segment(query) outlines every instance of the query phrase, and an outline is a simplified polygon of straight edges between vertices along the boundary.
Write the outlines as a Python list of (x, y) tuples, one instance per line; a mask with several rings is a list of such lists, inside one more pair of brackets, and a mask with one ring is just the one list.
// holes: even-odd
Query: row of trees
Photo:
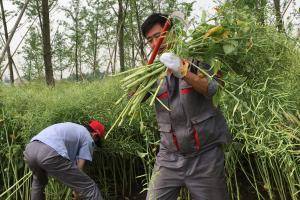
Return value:
[[(93, 77), (100, 73), (100, 69), (106, 73), (115, 73), (118, 67), (122, 71), (129, 67), (133, 67), (144, 62), (147, 56), (145, 50), (145, 44), (140, 29), (142, 20), (148, 15), (153, 12), (164, 12), (169, 13), (175, 10), (181, 10), (187, 17), (191, 14), (193, 3), (187, 3), (183, 1), (171, 0), (160, 1), (154, 0), (147, 1), (127, 0), (120, 0), (116, 1), (112, 0), (87, 0), (83, 1), (77, 0), (70, 1), (68, 5), (63, 5), (57, 0), (41, 0), (27, 1), (28, 5), (22, 1), (14, 0), (14, 2), (20, 9), (26, 7), (25, 15), (29, 18), (30, 23), (23, 47), (21, 51), (25, 61), (24, 65), (21, 68), (25, 79), (29, 80), (45, 77), (48, 85), (54, 85), (54, 72), (58, 72), (61, 79), (67, 68), (77, 81), (83, 78), (83, 74), (84, 69), (90, 70)], [(275, 17), (275, 23), (279, 31), (285, 31), (282, 16), (291, 5), (295, 4), (295, 0), (273, 0), (271, 3), (266, 0), (231, 0), (236, 2), (236, 6), (247, 6), (254, 9), (252, 10), (257, 13), (259, 23), (265, 24), (270, 23), (270, 18)], [(3, 0), (0, 0), (2, 24), (0, 28), (4, 30), (5, 40), (2, 41), (3, 44), (7, 41), (9, 36), (7, 28), (7, 16), (11, 16), (13, 13), (6, 12), (3, 4)], [(11, 84), (14, 80), (14, 63), (12, 54), (8, 45), (6, 49), (7, 60), (7, 64), (10, 74)], [(59, 16), (53, 13), (60, 11), (65, 17), (59, 19)], [(271, 17), (267, 12), (271, 7), (274, 11)], [(1, 76), (6, 67), (4, 66), (1, 71)]]
[[(103, 1), (99, 0), (76, 1), (70, 1), (70, 5), (59, 7), (58, 1), (51, 1), (38, 0), (29, 2), (26, 12), (31, 21), (38, 21), (30, 27), (28, 35), (25, 40), (25, 44), (22, 52), (24, 56), (25, 64), (22, 68), (26, 79), (31, 80), (38, 77), (42, 77), (45, 70), (47, 84), (54, 85), (53, 71), (59, 71), (61, 79), (64, 70), (69, 68), (75, 76), (76, 80), (80, 79), (81, 72), (82, 68), (90, 68), (94, 75), (98, 72), (100, 67), (106, 71), (115, 72), (116, 66), (120, 66), (120, 70), (124, 71), (126, 66), (135, 66), (136, 62), (145, 59), (143, 39), (139, 30), (141, 21), (144, 17), (152, 12), (161, 10), (166, 11), (173, 10), (179, 8), (185, 9), (189, 4), (189, 10), (192, 4), (178, 3), (173, 0), (166, 1), (163, 6), (156, 1), (138, 2), (134, 0)], [(58, 30), (50, 30), (49, 11), (60, 9), (65, 13), (65, 19), (55, 21), (60, 24)], [(15, 3), (21, 7), (24, 5), (20, 2), (15, 0)], [(53, 19), (57, 18), (54, 14)], [(14, 79), (12, 74), (11, 80)]]

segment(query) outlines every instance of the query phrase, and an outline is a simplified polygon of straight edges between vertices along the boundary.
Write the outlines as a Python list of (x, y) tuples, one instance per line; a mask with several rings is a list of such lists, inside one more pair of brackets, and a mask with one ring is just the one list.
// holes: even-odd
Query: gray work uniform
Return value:
[[(176, 200), (182, 186), (186, 186), (191, 194), (192, 199), (201, 200), (221, 200), (228, 199), (224, 169), (224, 154), (220, 145), (230, 142), (231, 139), (225, 119), (220, 110), (213, 105), (212, 101), (212, 97), (216, 91), (218, 82), (214, 79), (210, 80), (208, 87), (208, 97), (196, 92), (185, 80), (176, 78), (172, 75), (168, 75), (165, 79), (159, 91), (157, 97), (172, 111), (168, 111), (160, 102), (156, 102), (156, 110), (157, 120), (161, 138), (159, 151), (156, 160), (151, 181), (148, 189), (147, 200)], [(211, 74), (210, 70), (206, 71)]]
[(43, 130), (39, 134), (32, 138), (30, 143), (25, 147), (24, 156), (25, 160), (33, 173), (33, 177), (31, 195), (31, 200), (41, 200), (45, 199), (44, 190), (48, 182), (48, 176), (54, 177), (78, 193), (81, 199), (98, 200), (103, 199), (96, 183), (87, 175), (76, 166), (76, 160), (80, 159), (92, 161), (93, 141), (88, 130), (83, 126), (73, 123), (67, 122), (63, 123), (55, 124)]

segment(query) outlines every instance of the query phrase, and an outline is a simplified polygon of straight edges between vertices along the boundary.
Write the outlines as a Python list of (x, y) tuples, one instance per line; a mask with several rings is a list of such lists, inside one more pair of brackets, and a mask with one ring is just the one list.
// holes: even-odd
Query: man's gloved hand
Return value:
[(173, 53), (169, 52), (162, 54), (159, 59), (166, 67), (172, 71), (173, 75), (177, 77), (178, 78), (182, 78), (185, 76), (186, 76), (188, 69), (188, 65), (189, 65), (187, 61), (183, 60), (181, 60), (178, 56)]

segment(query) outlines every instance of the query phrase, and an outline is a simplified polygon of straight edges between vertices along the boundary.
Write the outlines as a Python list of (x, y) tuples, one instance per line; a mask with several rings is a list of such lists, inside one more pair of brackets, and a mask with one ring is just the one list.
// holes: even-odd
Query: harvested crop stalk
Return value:
[(159, 90), (163, 82), (163, 79), (161, 79), (157, 88), (150, 102), (150, 106), (152, 106), (155, 100)]

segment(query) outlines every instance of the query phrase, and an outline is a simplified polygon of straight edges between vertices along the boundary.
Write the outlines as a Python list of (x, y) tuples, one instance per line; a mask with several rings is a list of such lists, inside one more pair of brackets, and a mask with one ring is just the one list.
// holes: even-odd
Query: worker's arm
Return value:
[[(172, 71), (172, 74), (178, 78), (182, 78), (184, 80), (190, 85), (198, 92), (205, 96), (209, 97), (214, 95), (217, 90), (218, 86), (218, 81), (213, 78), (208, 77), (201, 72), (197, 73), (198, 72), (194, 73), (188, 70), (189, 65), (188, 61), (183, 60), (181, 59), (176, 55), (172, 53), (163, 53), (160, 58), (160, 60), (168, 69)], [(211, 75), (213, 75), (209, 72), (205, 72), (207, 73)], [(206, 71), (208, 70), (204, 69), (202, 69)], [(193, 67), (195, 66), (190, 66)]]
[(83, 170), (85, 164), (85, 160), (81, 159), (78, 159), (77, 162), (77, 167), (81, 170)]
[(209, 81), (208, 80), (205, 76), (200, 76), (189, 71), (188, 71), (186, 75), (182, 78), (198, 92), (204, 95), (204, 96), (208, 96), (209, 95), (208, 90)]
[[(78, 159), (76, 165), (77, 163), (77, 167), (82, 171), (84, 167), (85, 163), (85, 160), (81, 159)], [(79, 200), (79, 194), (75, 191), (73, 191), (73, 198), (71, 199), (75, 200)]]

